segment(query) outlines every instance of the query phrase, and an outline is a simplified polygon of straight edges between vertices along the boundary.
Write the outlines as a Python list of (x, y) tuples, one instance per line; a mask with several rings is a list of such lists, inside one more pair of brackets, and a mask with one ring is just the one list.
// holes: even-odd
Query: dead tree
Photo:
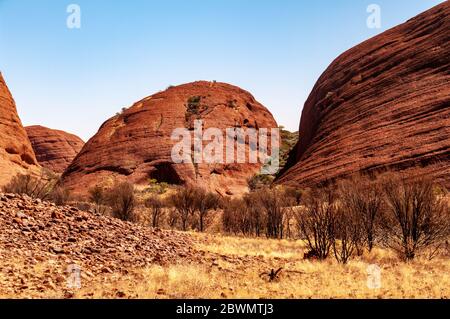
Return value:
[(274, 281), (280, 278), (279, 277), (279, 276), (282, 270), (282, 268), (279, 268), (275, 271), (274, 269), (270, 269), (272, 270), (268, 272), (264, 272), (259, 275), (262, 278), (267, 277), (269, 281), (270, 282)]
[(202, 189), (197, 189), (195, 196), (195, 210), (198, 215), (198, 219), (199, 231), (204, 232), (208, 215), (211, 210), (216, 210), (219, 206), (220, 201), (219, 196), (213, 193), (209, 193)]
[(144, 203), (145, 207), (149, 209), (151, 218), (151, 225), (154, 229), (155, 228), (159, 227), (160, 221), (163, 212), (164, 206), (165, 208), (164, 202), (161, 198), (156, 195), (152, 195), (146, 199)]
[(187, 230), (189, 218), (194, 215), (196, 209), (195, 205), (195, 201), (196, 191), (193, 187), (180, 187), (170, 198), (171, 203), (175, 208), (178, 213), (181, 224), (182, 230), (185, 231)]
[(408, 176), (400, 175), (398, 176), (390, 176), (384, 180), (384, 188), (387, 204), (387, 209), (382, 219), (383, 243), (396, 251), (406, 260), (410, 260), (414, 259), (418, 252), (443, 242), (448, 238), (450, 229), (450, 220), (448, 203), (443, 198), (439, 198), (434, 192), (435, 189), (432, 180), (422, 178), (422, 179), (411, 180)]
[[(339, 193), (342, 209), (346, 210), (353, 216), (354, 220), (359, 222), (361, 230), (364, 234), (362, 244), (366, 243), (369, 252), (372, 250), (376, 239), (376, 223), (384, 208), (384, 202), (383, 191), (381, 187), (378, 183), (372, 182), (364, 177), (360, 176), (344, 182), (339, 185)], [(360, 243), (357, 241), (356, 246), (357, 250), (360, 250)], [(363, 252), (358, 252), (359, 256)]]
[(296, 215), (297, 222), (301, 239), (305, 241), (309, 251), (314, 252), (318, 259), (327, 259), (334, 242), (334, 226), (336, 210), (335, 194), (331, 188), (323, 188), (321, 189), (312, 189), (305, 195), (304, 204), (304, 209), (298, 212)]

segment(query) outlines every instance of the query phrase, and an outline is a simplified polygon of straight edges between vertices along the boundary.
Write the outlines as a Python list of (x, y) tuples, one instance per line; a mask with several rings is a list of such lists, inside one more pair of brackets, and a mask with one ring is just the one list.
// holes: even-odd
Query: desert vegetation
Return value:
[[(376, 247), (392, 250), (402, 259), (406, 261), (414, 259), (418, 254), (432, 257), (444, 251), (450, 234), (449, 204), (445, 189), (427, 178), (416, 179), (400, 174), (388, 174), (376, 179), (359, 176), (323, 187), (299, 189), (279, 186), (260, 186), (241, 198), (226, 198), (199, 188), (188, 186), (172, 188), (165, 193), (151, 192), (143, 196), (134, 194), (132, 185), (120, 184), (108, 190), (109, 197), (114, 198), (106, 202), (112, 215), (124, 220), (142, 222), (154, 228), (167, 228), (179, 230), (226, 234), (243, 237), (260, 237), (274, 239), (301, 240), (307, 249), (303, 258), (324, 260), (332, 256), (340, 263), (346, 264), (353, 258), (370, 252)], [(104, 202), (91, 195), (94, 207), (100, 207)], [(99, 190), (94, 188), (90, 194), (96, 194)]]
[[(143, 189), (119, 180), (109, 186), (97, 186), (89, 190), (89, 203), (79, 203), (72, 196), (68, 204), (78, 205), (85, 204), (93, 215), (107, 215), (127, 222), (129, 228), (135, 223), (156, 234), (164, 234), (164, 228), (175, 230), (170, 234), (184, 234), (192, 241), (191, 247), (202, 256), (190, 261), (181, 259), (173, 265), (126, 269), (127, 276), (107, 273), (92, 276), (74, 293), (74, 297), (123, 298), (188, 298), (192, 297), (217, 298), (297, 298), (312, 297), (325, 298), (334, 297), (381, 298), (404, 297), (448, 297), (449, 276), (445, 275), (448, 271), (450, 222), (448, 194), (445, 188), (426, 178), (415, 179), (399, 174), (387, 174), (376, 179), (360, 176), (321, 187), (299, 189), (279, 186), (260, 187), (240, 198), (226, 198), (197, 187), (185, 186), (172, 187), (152, 181)], [(42, 177), (21, 177), (15, 178), (3, 191), (21, 192), (36, 199), (48, 192)], [(378, 264), (383, 274), (383, 289), (367, 289), (367, 267)], [(43, 199), (57, 201), (59, 192), (67, 192), (56, 182), (52, 182), (53, 188)], [(50, 289), (45, 296), (57, 297), (68, 293)], [(44, 279), (47, 265), (39, 265)], [(46, 191), (29, 191), (37, 187)]]
[[(307, 249), (303, 257), (307, 259), (324, 260), (333, 256), (338, 263), (346, 264), (354, 258), (370, 252), (376, 247), (387, 249), (396, 253), (402, 260), (409, 261), (420, 255), (431, 259), (447, 250), (450, 233), (450, 216), (447, 189), (426, 178), (416, 178), (398, 173), (390, 173), (374, 178), (358, 176), (321, 187), (298, 189), (290, 187), (259, 185), (241, 198), (227, 198), (198, 187), (186, 186), (173, 187), (150, 179), (148, 187), (140, 191), (132, 184), (125, 182), (117, 182), (108, 187), (96, 186), (89, 190), (88, 209), (98, 214), (105, 214), (126, 221), (143, 224), (150, 227), (231, 235), (242, 237), (295, 240), (301, 240)], [(41, 176), (18, 175), (4, 188), (4, 192), (25, 194), (33, 198), (52, 201), (59, 205), (72, 204), (81, 206), (59, 182), (56, 176), (44, 170)]]
[(3, 191), (7, 193), (24, 194), (36, 199), (53, 201), (58, 205), (65, 205), (70, 199), (70, 192), (59, 184), (59, 176), (51, 171), (46, 169), (42, 169), (39, 175), (27, 174), (18, 174), (14, 176), (8, 184), (3, 187)]

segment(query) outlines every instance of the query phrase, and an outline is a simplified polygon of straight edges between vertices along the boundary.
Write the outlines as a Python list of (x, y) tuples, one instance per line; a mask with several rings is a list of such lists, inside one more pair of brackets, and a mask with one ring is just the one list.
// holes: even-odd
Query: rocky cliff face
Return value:
[(165, 91), (153, 95), (142, 100), (105, 122), (94, 137), (89, 140), (63, 175), (64, 184), (75, 193), (85, 193), (87, 189), (98, 184), (108, 184), (115, 180), (125, 180), (138, 184), (148, 184), (150, 179), (173, 184), (194, 184), (225, 195), (239, 194), (247, 190), (247, 179), (259, 171), (261, 164), (174, 164), (171, 157), (172, 148), (179, 141), (170, 139), (174, 129), (184, 128), (192, 132), (195, 120), (202, 119), (203, 129), (216, 128), (223, 130), (234, 127), (263, 128), (276, 128), (277, 124), (268, 110), (254, 99), (251, 94), (237, 87), (223, 83), (201, 81), (169, 88)]
[(418, 174), (431, 175), (449, 184), (450, 176), (450, 2), (448, 1), (347, 51), (333, 62), (317, 82), (304, 107), (300, 127), (300, 140), (291, 161), (295, 164), (278, 179), (279, 183), (298, 185), (310, 185), (362, 171), (406, 170), (416, 168)]
[(36, 155), (37, 160), (41, 166), (49, 169), (57, 173), (62, 173), (69, 165), (82, 148), (85, 143), (77, 136), (63, 131), (51, 129), (41, 126), (30, 126), (25, 128), (32, 145), (34, 151)]
[(14, 100), (0, 72), (0, 186), (4, 186), (12, 177), (18, 173), (24, 173), (38, 170), (38, 164), (30, 142), (19, 118)]

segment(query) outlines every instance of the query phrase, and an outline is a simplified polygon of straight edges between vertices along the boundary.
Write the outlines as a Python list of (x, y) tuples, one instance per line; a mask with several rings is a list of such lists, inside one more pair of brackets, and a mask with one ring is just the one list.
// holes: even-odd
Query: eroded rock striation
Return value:
[(38, 170), (38, 163), (25, 130), (18, 115), (15, 102), (7, 86), (3, 77), (0, 72), (0, 186), (7, 184), (12, 177), (18, 173), (25, 173)]
[(215, 164), (199, 163), (175, 164), (171, 158), (172, 148), (180, 141), (170, 139), (174, 129), (186, 129), (193, 133), (195, 120), (202, 120), (203, 130), (216, 127), (224, 132), (226, 128), (276, 128), (277, 124), (270, 112), (249, 93), (235, 86), (223, 83), (199, 81), (169, 88), (165, 91), (155, 94), (140, 101), (105, 122), (94, 137), (89, 140), (63, 175), (64, 184), (75, 193), (83, 194), (91, 187), (119, 180), (124, 180), (137, 184), (148, 184), (150, 179), (171, 184), (194, 184), (224, 195), (233, 195), (242, 193), (247, 190), (247, 179), (259, 171), (261, 167), (260, 163), (252, 164), (247, 163), (239, 164)]
[(35, 126), (24, 127), (30, 140), (37, 159), (40, 165), (57, 173), (62, 173), (69, 165), (82, 148), (85, 143), (77, 136), (60, 130), (56, 130), (37, 125)]
[(300, 140), (289, 162), (293, 165), (278, 179), (279, 183), (295, 185), (312, 185), (363, 171), (382, 172), (386, 170), (414, 170), (416, 174), (433, 176), (449, 185), (450, 178), (450, 2), (446, 1), (430, 10), (347, 51), (335, 60), (318, 80), (303, 109), (300, 127)]

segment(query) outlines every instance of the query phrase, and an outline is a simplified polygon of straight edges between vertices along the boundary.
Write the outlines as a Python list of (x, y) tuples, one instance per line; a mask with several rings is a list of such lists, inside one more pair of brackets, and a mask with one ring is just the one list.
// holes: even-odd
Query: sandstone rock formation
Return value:
[(0, 186), (4, 186), (16, 173), (24, 173), (37, 170), (38, 164), (30, 142), (19, 118), (14, 100), (0, 72)]
[(413, 168), (420, 174), (433, 176), (449, 184), (450, 178), (450, 2), (446, 1), (426, 12), (351, 49), (336, 59), (319, 79), (303, 108), (300, 127), (300, 139), (290, 163), (295, 163), (278, 179), (279, 183), (295, 185), (310, 185), (337, 178), (361, 171), (408, 170)]
[(165, 91), (153, 95), (142, 100), (105, 122), (94, 137), (89, 140), (63, 175), (64, 184), (75, 193), (82, 194), (97, 184), (110, 183), (114, 180), (125, 180), (138, 184), (148, 184), (149, 179), (175, 184), (195, 184), (224, 195), (240, 194), (247, 190), (247, 179), (259, 171), (261, 164), (174, 164), (171, 157), (172, 148), (179, 141), (170, 139), (174, 129), (179, 128), (193, 129), (194, 120), (202, 119), (204, 130), (214, 127), (223, 130), (234, 127), (251, 128), (276, 128), (277, 124), (270, 112), (249, 93), (237, 87), (223, 83), (200, 81), (169, 88)]
[(52, 129), (41, 126), (29, 126), (25, 128), (34, 150), (37, 160), (41, 166), (49, 169), (57, 173), (62, 173), (69, 165), (82, 148), (84, 143), (78, 136), (59, 130)]

